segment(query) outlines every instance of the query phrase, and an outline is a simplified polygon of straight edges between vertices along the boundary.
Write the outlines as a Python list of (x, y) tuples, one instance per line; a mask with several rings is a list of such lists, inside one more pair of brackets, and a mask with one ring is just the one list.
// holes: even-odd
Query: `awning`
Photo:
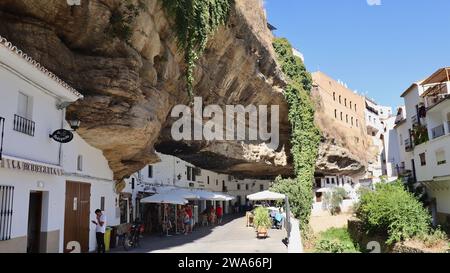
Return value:
[(154, 195), (150, 197), (145, 198), (140, 201), (143, 203), (157, 203), (178, 204), (182, 205), (188, 203), (188, 200), (197, 200), (220, 201), (230, 201), (236, 198), (235, 197), (222, 193), (216, 193), (204, 190), (194, 189), (181, 188), (171, 187), (159, 187)]
[(250, 195), (248, 195), (247, 198), (252, 201), (272, 201), (285, 200), (286, 196), (283, 194), (273, 192), (269, 191), (265, 191), (257, 193)]
[(150, 203), (167, 204), (171, 204), (184, 205), (188, 203), (189, 202), (178, 193), (174, 192), (168, 192), (166, 193), (158, 193), (154, 195), (140, 200), (141, 203)]

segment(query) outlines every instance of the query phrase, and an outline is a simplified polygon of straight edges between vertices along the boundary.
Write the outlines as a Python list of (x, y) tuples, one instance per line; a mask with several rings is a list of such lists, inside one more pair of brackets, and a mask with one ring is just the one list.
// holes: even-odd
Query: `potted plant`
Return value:
[(268, 235), (268, 230), (272, 225), (272, 221), (269, 215), (269, 213), (267, 209), (262, 207), (259, 207), (255, 209), (253, 222), (254, 226), (257, 231), (257, 236), (258, 238), (262, 237), (266, 238)]

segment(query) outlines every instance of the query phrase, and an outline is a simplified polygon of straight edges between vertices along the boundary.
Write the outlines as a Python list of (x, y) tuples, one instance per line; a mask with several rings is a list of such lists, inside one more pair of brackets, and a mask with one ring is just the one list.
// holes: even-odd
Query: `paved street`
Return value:
[[(257, 239), (256, 234), (253, 228), (247, 228), (245, 225), (245, 217), (227, 219), (221, 226), (197, 228), (192, 234), (166, 237), (156, 236), (148, 236), (141, 241), (141, 247), (128, 251), (129, 252), (168, 253), (287, 253), (287, 248), (282, 241), (286, 236), (286, 230), (269, 230), (269, 238), (265, 239)], [(114, 250), (114, 252), (120, 252), (124, 250), (119, 247)]]

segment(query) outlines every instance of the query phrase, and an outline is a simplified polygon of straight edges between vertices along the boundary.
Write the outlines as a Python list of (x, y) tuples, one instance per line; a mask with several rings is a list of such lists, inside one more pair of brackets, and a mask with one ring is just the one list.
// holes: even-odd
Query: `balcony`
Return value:
[(34, 136), (35, 132), (35, 122), (27, 119), (18, 115), (14, 115), (13, 130), (30, 136)]
[(447, 82), (443, 82), (445, 83), (439, 83), (431, 86), (421, 95), (424, 99), (426, 105), (426, 109), (429, 110), (438, 104), (447, 99), (450, 98), (450, 94), (447, 86)]
[(445, 135), (445, 131), (443, 123), (442, 125), (440, 125), (432, 129), (432, 138), (435, 139), (437, 138)]
[(413, 149), (413, 145), (411, 139), (405, 139), (404, 143), (405, 147), (405, 151), (407, 152), (411, 152)]

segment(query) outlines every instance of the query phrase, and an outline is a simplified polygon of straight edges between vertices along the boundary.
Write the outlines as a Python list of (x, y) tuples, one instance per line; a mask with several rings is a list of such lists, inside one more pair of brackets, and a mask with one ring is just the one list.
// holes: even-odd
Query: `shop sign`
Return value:
[(60, 143), (68, 143), (73, 140), (74, 136), (72, 132), (68, 130), (62, 129), (58, 129), (60, 130), (57, 130), (52, 134), (50, 136), (52, 139)]
[(3, 158), (3, 159), (0, 163), (0, 167), (3, 168), (23, 171), (27, 171), (37, 173), (41, 173), (51, 175), (55, 175), (59, 176), (63, 175), (63, 171), (59, 168), (42, 165), (20, 161), (19, 160), (7, 159)]

